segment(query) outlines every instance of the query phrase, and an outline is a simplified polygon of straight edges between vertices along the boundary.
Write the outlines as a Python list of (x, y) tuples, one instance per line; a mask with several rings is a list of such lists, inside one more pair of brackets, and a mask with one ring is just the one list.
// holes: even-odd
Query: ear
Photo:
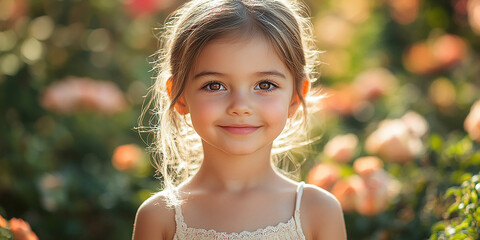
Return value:
[[(296, 90), (293, 95), (292, 100), (289, 107), (288, 116), (291, 117), (293, 116), (298, 109), (302, 102)], [(301, 87), (302, 87), (301, 91), (302, 97), (302, 99), (305, 99), (306, 96), (309, 91), (310, 87), (310, 81), (306, 77), (302, 82)]]
[[(188, 108), (183, 98), (183, 96), (180, 96), (177, 100), (174, 106), (175, 109), (179, 114), (184, 115), (188, 113)], [(167, 87), (167, 93), (170, 99), (173, 100), (172, 97), (172, 96), (173, 79), (169, 78), (166, 83)]]

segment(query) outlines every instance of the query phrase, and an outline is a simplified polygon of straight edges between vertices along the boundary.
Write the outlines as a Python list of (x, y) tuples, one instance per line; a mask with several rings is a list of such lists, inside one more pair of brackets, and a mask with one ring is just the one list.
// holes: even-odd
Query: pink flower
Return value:
[(358, 143), (358, 139), (356, 135), (352, 134), (348, 134), (344, 135), (340, 135), (336, 136), (329, 141), (325, 146), (324, 151), (325, 155), (334, 160), (341, 163), (345, 163), (351, 161), (356, 147)]
[(371, 154), (377, 155), (388, 161), (402, 163), (410, 161), (421, 153), (423, 149), (423, 145), (419, 137), (412, 133), (412, 132), (408, 125), (403, 121), (399, 119), (394, 119), (392, 120), (385, 120), (381, 122), (376, 130), (367, 138), (365, 147), (367, 152)]
[(330, 163), (319, 163), (310, 170), (306, 179), (307, 183), (315, 185), (324, 189), (329, 190), (334, 183), (339, 179), (340, 175), (340, 170), (338, 166)]
[(464, 122), (464, 128), (472, 139), (480, 143), (480, 100), (477, 100), (472, 106), (469, 113), (466, 118)]
[(127, 171), (132, 169), (136, 167), (139, 163), (143, 156), (143, 152), (142, 151), (137, 145), (133, 144), (129, 144), (125, 145), (122, 145), (117, 147), (114, 151), (112, 159), (112, 163), (114, 167), (118, 170), (123, 171)]
[(65, 114), (70, 114), (76, 111), (86, 110), (108, 115), (123, 111), (127, 105), (123, 94), (118, 87), (111, 82), (107, 81), (95, 81), (88, 78), (82, 78), (70, 77), (64, 80), (54, 83), (45, 89), (42, 104), (46, 109)]
[(38, 240), (38, 238), (34, 232), (32, 232), (32, 231), (29, 224), (23, 220), (21, 219), (13, 218), (9, 221), (10, 229), (16, 240)]
[(124, 0), (125, 6), (125, 8), (128, 13), (134, 17), (138, 17), (146, 15), (152, 15), (157, 13), (158, 12), (171, 6), (173, 2), (173, 0), (126, 0), (125, 2)]
[(377, 99), (382, 96), (386, 95), (393, 92), (397, 86), (397, 80), (391, 72), (386, 69), (382, 68), (376, 68), (367, 70), (358, 75), (354, 80), (354, 85), (355, 91), (359, 93), (362, 98), (366, 100), (373, 101)]

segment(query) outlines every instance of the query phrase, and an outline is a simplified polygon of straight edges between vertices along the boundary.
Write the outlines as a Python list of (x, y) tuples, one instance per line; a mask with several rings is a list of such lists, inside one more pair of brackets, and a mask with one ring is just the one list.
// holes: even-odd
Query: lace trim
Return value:
[(239, 233), (233, 232), (234, 233), (218, 232), (212, 229), (208, 230), (199, 228), (188, 227), (184, 220), (180, 205), (175, 207), (175, 213), (176, 231), (174, 235), (174, 240), (205, 239), (227, 240), (240, 239), (250, 239), (267, 240), (271, 239), (278, 240), (299, 240), (297, 239), (306, 240), (301, 226), (300, 217), (300, 205), (301, 197), (303, 192), (304, 182), (300, 182), (297, 188), (297, 196), (295, 210), (293, 216), (286, 222), (281, 222), (274, 226), (268, 226), (264, 228), (260, 228), (254, 231), (243, 231)]
[[(264, 228), (260, 228), (254, 231), (243, 231), (239, 233), (233, 232), (234, 233), (218, 232), (212, 229), (208, 230), (199, 228), (188, 227), (184, 221), (182, 214), (175, 214), (177, 225), (177, 230), (175, 234), (174, 239), (188, 239), (188, 237), (193, 237), (196, 239), (201, 239), (205, 238), (212, 239), (241, 239), (243, 238), (254, 239), (258, 238), (263, 239), (266, 237), (278, 237), (278, 239), (282, 239), (282, 235), (286, 239), (299, 239), (297, 238), (306, 239), (301, 229), (299, 218), (300, 211), (296, 210), (293, 216), (286, 222), (281, 222), (274, 226), (268, 226)], [(300, 229), (296, 228), (300, 227)]]

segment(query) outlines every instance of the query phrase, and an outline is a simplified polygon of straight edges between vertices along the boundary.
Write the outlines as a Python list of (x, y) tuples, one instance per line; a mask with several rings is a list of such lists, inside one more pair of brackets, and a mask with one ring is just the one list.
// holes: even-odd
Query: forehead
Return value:
[(231, 34), (222, 36), (214, 39), (207, 43), (198, 56), (192, 69), (193, 75), (205, 71), (211, 71), (224, 73), (234, 75), (242, 75), (251, 74), (256, 72), (275, 71), (283, 73), (287, 78), (292, 76), (284, 62), (275, 50), (274, 45), (262, 34), (256, 32), (251, 34)]

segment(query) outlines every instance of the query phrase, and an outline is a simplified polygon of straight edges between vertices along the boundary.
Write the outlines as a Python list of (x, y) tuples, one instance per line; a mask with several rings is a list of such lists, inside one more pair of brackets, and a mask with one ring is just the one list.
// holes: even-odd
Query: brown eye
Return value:
[(267, 82), (263, 82), (259, 84), (259, 88), (263, 90), (265, 90), (269, 89), (271, 84)]
[(213, 83), (211, 84), (210, 85), (210, 90), (219, 90), (221, 87), (222, 86), (218, 83)]
[(201, 88), (208, 91), (218, 91), (225, 90), (225, 88), (221, 83), (217, 82), (210, 82), (206, 84)]
[(273, 89), (278, 88), (278, 84), (277, 86), (276, 84), (269, 81), (261, 81), (263, 82), (259, 82), (255, 88), (257, 90), (261, 90), (266, 91), (275, 90)]

